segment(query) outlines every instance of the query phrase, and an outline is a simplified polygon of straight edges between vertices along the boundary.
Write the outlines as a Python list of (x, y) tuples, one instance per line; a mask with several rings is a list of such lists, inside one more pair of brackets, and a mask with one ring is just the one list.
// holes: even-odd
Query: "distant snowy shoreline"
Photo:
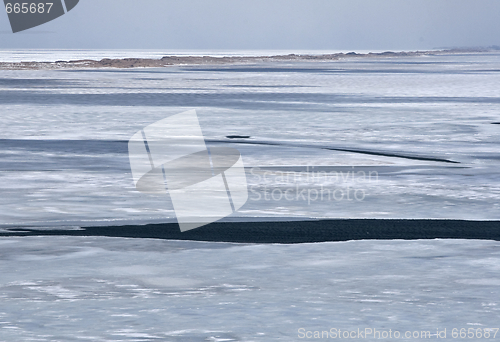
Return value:
[[(165, 67), (179, 65), (214, 65), (260, 63), (265, 62), (308, 61), (331, 61), (356, 58), (372, 58), (405, 57), (423, 56), (466, 53), (481, 53), (498, 51), (498, 47), (487, 48), (453, 49), (418, 51), (405, 51), (395, 52), (391, 51), (358, 53), (352, 52), (345, 53), (341, 52), (329, 53), (297, 53), (266, 55), (241, 54), (237, 55), (233, 53), (200, 55), (192, 54), (166, 55), (160, 58), (150, 58), (160, 53), (158, 52), (148, 54), (144, 52), (135, 54), (146, 56), (135, 58), (120, 58), (125, 53), (109, 53), (109, 56), (117, 58), (85, 58), (85, 53), (81, 54), (84, 58), (71, 60), (41, 61), (22, 61), (23, 53), (15, 57), (15, 61), (7, 61), (3, 58), (4, 62), (0, 62), (0, 70), (28, 70), (61, 69), (104, 68), (136, 68)], [(26, 54), (25, 58), (32, 58), (31, 54)], [(62, 50), (61, 55), (67, 57)], [(132, 50), (128, 54), (134, 54)], [(94, 56), (99, 56), (98, 52)]]

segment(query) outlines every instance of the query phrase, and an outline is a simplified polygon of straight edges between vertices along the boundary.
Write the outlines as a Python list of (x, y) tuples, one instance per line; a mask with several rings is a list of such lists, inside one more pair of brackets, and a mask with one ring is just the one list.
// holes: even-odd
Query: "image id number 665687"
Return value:
[(43, 13), (49, 13), (54, 3), (6, 3), (6, 11), (8, 14), (12, 13), (16, 13), (16, 14), (20, 13), (25, 14), (29, 13), (33, 14), (38, 13), (42, 14)]

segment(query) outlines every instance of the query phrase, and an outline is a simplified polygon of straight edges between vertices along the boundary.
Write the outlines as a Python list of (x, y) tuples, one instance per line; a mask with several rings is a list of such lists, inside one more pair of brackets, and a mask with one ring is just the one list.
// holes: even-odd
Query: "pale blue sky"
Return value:
[(200, 49), (204, 50), (217, 49), (301, 49), (353, 50), (420, 49), (457, 46), (477, 46), (500, 45), (500, 0), (244, 0), (80, 0), (79, 5), (62, 17), (36, 28), (15, 34), (11, 33), (6, 13), (0, 13), (0, 48), (61, 48), (84, 49)]

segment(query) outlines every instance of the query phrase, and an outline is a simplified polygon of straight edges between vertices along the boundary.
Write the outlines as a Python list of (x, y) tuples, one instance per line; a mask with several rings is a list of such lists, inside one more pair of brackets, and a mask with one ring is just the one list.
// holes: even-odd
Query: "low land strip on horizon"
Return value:
[(314, 54), (296, 54), (265, 56), (224, 56), (220, 57), (212, 56), (166, 56), (160, 59), (135, 58), (113, 59), (106, 58), (99, 60), (84, 59), (78, 60), (47, 62), (24, 61), (22, 62), (0, 62), (0, 70), (27, 70), (50, 69), (82, 69), (105, 68), (141, 68), (164, 67), (179, 65), (215, 65), (261, 63), (266, 62), (301, 61), (332, 61), (350, 58), (376, 58), (426, 56), (434, 55), (468, 53), (475, 53), (495, 51), (500, 50), (500, 47), (494, 46), (487, 48), (470, 48), (420, 51), (395, 52), (389, 51), (378, 53), (355, 53), (357, 52), (312, 55)]

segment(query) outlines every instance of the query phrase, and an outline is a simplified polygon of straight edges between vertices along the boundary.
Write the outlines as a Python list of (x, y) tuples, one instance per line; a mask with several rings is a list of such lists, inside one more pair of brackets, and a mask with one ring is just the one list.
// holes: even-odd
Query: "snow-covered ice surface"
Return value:
[(24, 238), (3, 238), (0, 242), (0, 341), (299, 341), (298, 329), (303, 328), (309, 331), (337, 329), (354, 330), (367, 328), (405, 332), (430, 331), (435, 340), (436, 329), (447, 330), (447, 337), (451, 340), (452, 328), (499, 328), (500, 242), (471, 240), (359, 241), (293, 245), (247, 245), (138, 239), (82, 237), (28, 237)]
[[(500, 123), (500, 53), (477, 53), (403, 58), (351, 59), (329, 62), (293, 62), (216, 66), (182, 66), (154, 69), (123, 69), (24, 71), (0, 71), (0, 129), (2, 133), (0, 167), (0, 226), (26, 225), (42, 227), (175, 221), (170, 199), (140, 194), (133, 188), (126, 143), (133, 134), (151, 123), (189, 109), (197, 109), (203, 131), (209, 144), (232, 146), (240, 149), (248, 174), (250, 200), (236, 215), (245, 219), (257, 217), (374, 218), (446, 218), (487, 220), (500, 218), (500, 162), (499, 151)], [(226, 139), (227, 135), (251, 136), (251, 139)], [(370, 180), (351, 176), (364, 174), (373, 174)], [(443, 159), (453, 163), (427, 159)]]
[[(197, 109), (208, 144), (234, 146), (241, 151), (248, 173), (250, 199), (238, 214), (240, 219), (271, 218), (445, 218), (491, 220), (500, 218), (499, 155), (500, 105), (500, 54), (487, 53), (407, 58), (227, 66), (180, 67), (126, 70), (0, 71), (0, 228), (30, 226), (45, 230), (59, 226), (77, 230), (80, 225), (164, 222), (175, 220), (169, 199), (143, 195), (133, 188), (127, 153), (127, 140), (142, 127), (187, 109)], [(0, 341), (298, 341), (298, 330), (353, 330), (368, 328), (432, 332), (457, 328), (499, 328), (500, 242), (464, 240), (399, 241), (359, 241), (294, 245), (249, 245), (121, 238), (44, 236), (0, 238)], [(314, 190), (349, 191), (364, 195), (362, 199), (314, 200)], [(353, 171), (379, 175), (369, 180), (349, 178)], [(252, 136), (248, 139), (230, 140), (227, 135)], [(277, 199), (279, 189), (293, 199)], [(303, 190), (312, 192), (307, 198), (299, 196)]]

